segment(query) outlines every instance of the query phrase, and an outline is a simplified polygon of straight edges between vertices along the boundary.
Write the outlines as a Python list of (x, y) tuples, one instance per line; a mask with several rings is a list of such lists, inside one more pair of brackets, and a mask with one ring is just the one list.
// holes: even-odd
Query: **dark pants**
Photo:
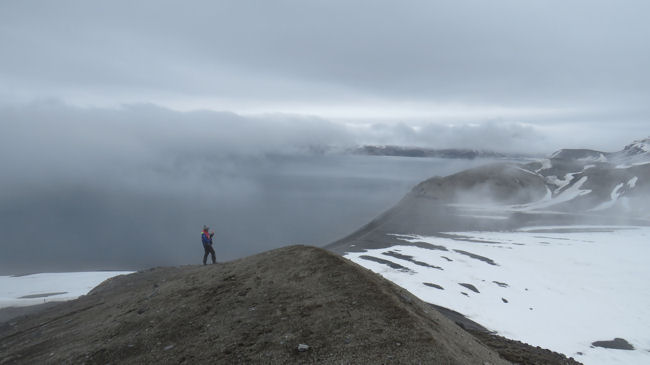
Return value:
[(211, 244), (203, 244), (204, 250), (205, 251), (203, 259), (203, 264), (205, 265), (207, 260), (208, 254), (211, 254), (212, 262), (213, 264), (216, 263), (215, 251), (214, 250)]

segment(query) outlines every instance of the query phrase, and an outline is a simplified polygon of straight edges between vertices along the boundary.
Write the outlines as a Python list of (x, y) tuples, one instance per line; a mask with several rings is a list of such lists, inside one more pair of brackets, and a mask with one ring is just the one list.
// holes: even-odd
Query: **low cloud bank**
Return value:
[(538, 129), (532, 125), (522, 123), (489, 121), (482, 123), (447, 124), (429, 123), (418, 126), (411, 126), (405, 123), (391, 124), (374, 124), (359, 133), (359, 139), (369, 144), (391, 144), (409, 146), (419, 146), (439, 149), (458, 148), (517, 153), (548, 153), (548, 146), (543, 145), (549, 139), (542, 135)]
[(178, 112), (148, 104), (124, 106), (118, 109), (79, 108), (57, 102), (43, 102), (23, 105), (0, 106), (0, 120), (3, 132), (0, 136), (0, 162), (5, 172), (5, 182), (30, 183), (46, 178), (51, 182), (57, 181), (114, 179), (138, 169), (139, 174), (145, 169), (186, 176), (191, 170), (202, 174), (207, 173), (203, 165), (217, 165), (221, 168), (232, 164), (232, 157), (258, 158), (272, 154), (287, 155), (345, 149), (360, 144), (389, 144), (438, 148), (468, 148), (512, 152), (540, 152), (540, 145), (545, 140), (533, 126), (523, 124), (490, 122), (481, 124), (449, 125), (431, 124), (415, 127), (404, 124), (379, 124), (351, 127), (314, 117), (275, 114), (252, 117), (238, 115), (233, 113), (208, 111)]
[[(79, 108), (56, 102), (41, 103), (0, 106), (0, 168), (0, 245), (7, 254), (0, 257), (0, 265), (6, 273), (29, 271), (99, 269), (135, 269), (154, 265), (195, 263), (202, 254), (197, 231), (204, 224), (212, 224), (217, 231), (220, 259), (230, 259), (290, 243), (325, 244), (348, 234), (396, 202), (417, 182), (434, 175), (443, 175), (476, 165), (478, 161), (453, 161), (433, 162), (417, 159), (401, 160), (388, 166), (383, 159), (359, 156), (345, 156), (324, 151), (340, 151), (361, 143), (386, 143), (448, 147), (489, 148), (488, 144), (477, 140), (481, 136), (493, 136), (496, 146), (517, 132), (526, 141), (531, 128), (493, 124), (483, 126), (415, 128), (401, 125), (357, 129), (322, 119), (278, 114), (253, 117), (213, 111), (178, 112), (151, 105), (128, 105), (118, 109)], [(467, 141), (475, 141), (477, 146), (457, 145)]]

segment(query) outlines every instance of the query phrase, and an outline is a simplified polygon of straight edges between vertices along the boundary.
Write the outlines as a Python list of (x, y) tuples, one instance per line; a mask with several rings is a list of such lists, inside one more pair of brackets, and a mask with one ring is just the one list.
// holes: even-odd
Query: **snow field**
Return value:
[[(649, 364), (650, 359), (650, 284), (647, 280), (650, 275), (650, 227), (537, 227), (511, 232), (476, 232), (450, 233), (454, 238), (411, 236), (395, 236), (395, 246), (358, 253), (348, 253), (346, 257), (378, 273), (415, 294), (423, 300), (458, 311), (501, 335), (560, 352), (586, 364)], [(617, 337), (623, 338), (636, 347), (634, 351), (594, 348), (590, 344), (595, 341), (611, 340)], [(362, 259), (363, 254), (388, 260), (408, 268), (408, 272), (393, 269), (383, 264)], [(388, 251), (410, 256), (415, 260), (443, 268), (442, 270), (421, 266), (407, 260), (384, 255)], [(407, 245), (411, 242), (424, 242), (446, 247), (447, 251), (428, 249)], [(454, 250), (459, 250), (493, 260), (496, 266)], [(460, 284), (470, 284), (476, 287), (478, 294)], [(431, 283), (442, 286), (444, 290), (427, 286), (422, 283)], [(572, 228), (572, 231), (559, 231), (560, 228)]]

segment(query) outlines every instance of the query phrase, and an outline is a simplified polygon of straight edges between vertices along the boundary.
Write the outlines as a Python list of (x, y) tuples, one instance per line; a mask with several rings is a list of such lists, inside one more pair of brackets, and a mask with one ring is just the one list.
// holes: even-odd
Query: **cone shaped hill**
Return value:
[(135, 363), (382, 363), (473, 364), (506, 364), (498, 355), (438, 312), (403, 289), (349, 261), (323, 249), (301, 246), (290, 246), (227, 263), (214, 265), (158, 268), (110, 279), (78, 299), (48, 308), (40, 313), (6, 323), (0, 329), (0, 363)]

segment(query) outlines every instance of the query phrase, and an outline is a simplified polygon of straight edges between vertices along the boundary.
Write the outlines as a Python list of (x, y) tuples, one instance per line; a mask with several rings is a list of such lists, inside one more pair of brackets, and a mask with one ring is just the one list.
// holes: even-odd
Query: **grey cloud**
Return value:
[[(283, 163), (287, 159), (308, 158), (313, 147), (345, 142), (347, 138), (342, 127), (319, 119), (276, 115), (265, 119), (243, 117), (229, 112), (176, 112), (151, 105), (125, 106), (119, 109), (78, 108), (52, 101), (25, 105), (2, 106), (0, 112), (0, 169), (0, 243), (3, 253), (0, 263), (3, 273), (31, 270), (72, 270), (106, 268), (135, 268), (165, 264), (196, 263), (201, 251), (197, 231), (206, 222), (218, 229), (221, 259), (230, 259), (300, 240), (322, 244), (353, 228), (340, 221), (333, 227), (314, 228), (318, 221), (314, 216), (331, 214), (333, 208), (297, 213), (311, 207), (301, 207), (300, 200), (286, 200), (293, 188), (288, 184), (298, 172), (310, 176), (308, 163)], [(303, 187), (299, 191), (317, 191)], [(370, 193), (365, 199), (375, 199)]]
[[(387, 173), (385, 165), (313, 153), (335, 147), (343, 149), (361, 143), (548, 153), (564, 147), (618, 150), (631, 140), (647, 136), (650, 50), (647, 1), (561, 1), (313, 1), (248, 2), (244, 1), (125, 1), (95, 2), (65, 0), (0, 2), (0, 220), (2, 246), (16, 253), (1, 264), (46, 262), (48, 257), (58, 258), (61, 265), (108, 265), (122, 259), (126, 266), (194, 262), (195, 251), (187, 250), (187, 237), (194, 237), (197, 225), (220, 222), (225, 257), (236, 257), (270, 244), (292, 242), (323, 243), (346, 234), (392, 203), (412, 184), (434, 172), (450, 172), (465, 165), (435, 166), (416, 160), (393, 165)], [(362, 109), (371, 109), (373, 118), (363, 116)], [(66, 101), (39, 102), (42, 98)]]
[(15, 176), (33, 180), (39, 172), (68, 177), (77, 175), (85, 176), (95, 174), (104, 176), (104, 167), (123, 167), (128, 168), (160, 162), (161, 157), (170, 157), (165, 163), (172, 173), (174, 163), (186, 161), (174, 161), (180, 156), (191, 162), (219, 159), (233, 155), (257, 156), (272, 153), (290, 153), (320, 146), (346, 145), (352, 142), (342, 126), (316, 118), (297, 117), (277, 115), (265, 117), (244, 117), (228, 112), (177, 112), (151, 105), (128, 105), (118, 109), (77, 108), (54, 101), (10, 106), (0, 109), (4, 133), (0, 136), (3, 166), (10, 171), (16, 171)]
[(485, 148), (495, 150), (542, 150), (557, 139), (535, 126), (498, 122), (448, 125), (424, 124), (417, 128), (404, 124), (376, 124), (367, 128), (349, 127), (322, 119), (278, 114), (250, 117), (228, 112), (199, 111), (179, 112), (153, 105), (127, 105), (120, 108), (80, 108), (53, 101), (24, 104), (3, 104), (0, 108), (0, 238), (2, 274), (26, 271), (137, 268), (159, 265), (197, 263), (202, 254), (196, 231), (205, 223), (217, 229), (219, 259), (225, 260), (292, 243), (325, 244), (340, 238), (356, 229), (396, 202), (415, 184), (434, 175), (446, 175), (484, 162), (480, 161), (443, 161), (424, 159), (385, 159), (333, 153), (361, 143), (406, 144), (437, 148)]
[(549, 152), (554, 146), (548, 146), (549, 139), (553, 140), (551, 136), (547, 136), (533, 125), (522, 123), (488, 121), (481, 123), (463, 123), (447, 125), (436, 123), (430, 123), (415, 127), (402, 123), (392, 125), (384, 124), (375, 124), (359, 138), (366, 138), (366, 141), (373, 141), (381, 144), (414, 145), (423, 147), (443, 149), (448, 148), (463, 148), (501, 152), (518, 153), (529, 153), (533, 154)]
[(621, 104), (634, 109), (648, 94), (650, 50), (645, 41), (650, 30), (644, 16), (650, 9), (646, 1), (628, 1), (625, 6), (610, 1), (536, 2), (502, 1), (424, 2), (340, 1), (316, 2), (289, 1), (267, 2), (113, 2), (100, 4), (74, 1), (37, 3), (14, 2), (2, 4), (2, 43), (5, 55), (0, 62), (3, 78), (18, 87), (30, 89), (29, 84), (59, 88), (62, 94), (79, 87), (90, 91), (154, 95), (161, 92), (267, 100), (315, 100), (371, 96), (412, 100), (431, 100), (551, 106)]
[[(325, 244), (348, 234), (393, 204), (416, 183), (435, 174), (444, 175), (481, 163), (477, 161), (439, 161), (408, 159), (387, 163), (383, 159), (323, 153), (330, 150), (339, 151), (355, 145), (370, 135), (375, 143), (382, 139), (414, 143), (434, 140), (426, 136), (431, 131), (389, 126), (381, 138), (321, 119), (276, 114), (263, 117), (247, 117), (227, 112), (178, 112), (152, 105), (128, 105), (117, 109), (73, 107), (56, 101), (6, 105), (0, 108), (0, 244), (4, 253), (0, 259), (3, 273), (30, 271), (111, 268), (136, 268), (167, 264), (196, 263), (201, 254), (196, 231), (204, 224), (212, 224), (217, 231), (221, 259), (230, 259), (291, 243)], [(434, 133), (451, 135), (453, 131), (441, 129)]]

